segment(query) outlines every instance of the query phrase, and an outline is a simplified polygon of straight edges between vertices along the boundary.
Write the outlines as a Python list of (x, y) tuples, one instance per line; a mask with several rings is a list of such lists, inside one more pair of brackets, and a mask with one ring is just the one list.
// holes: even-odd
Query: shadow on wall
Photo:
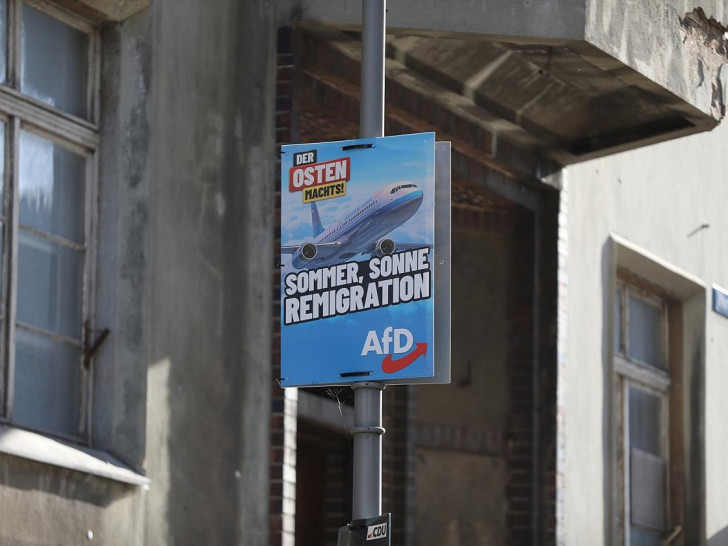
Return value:
[(728, 546), (728, 527), (726, 527), (708, 539), (708, 546)]
[[(612, 325), (611, 316), (610, 299), (611, 291), (610, 287), (614, 280), (611, 270), (612, 258), (611, 242), (607, 241), (602, 247), (601, 258), (601, 287), (607, 287), (603, 294), (602, 323), (606, 329), (602, 336), (602, 381), (604, 386), (603, 393), (602, 430), (603, 458), (605, 462), (611, 461), (612, 456), (611, 445), (611, 436), (612, 418), (611, 411), (612, 405), (611, 352), (614, 336), (608, 325)], [(613, 508), (612, 503), (613, 481), (613, 469), (611, 464), (604, 464), (603, 501), (606, 512), (604, 520), (604, 531), (605, 542), (609, 542), (611, 538), (613, 519), (611, 515)]]

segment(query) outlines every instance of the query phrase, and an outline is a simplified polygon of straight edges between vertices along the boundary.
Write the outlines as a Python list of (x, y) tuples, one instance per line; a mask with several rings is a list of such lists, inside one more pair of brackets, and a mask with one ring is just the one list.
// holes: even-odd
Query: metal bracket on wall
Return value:
[(86, 369), (88, 369), (91, 361), (107, 338), (110, 332), (108, 328), (102, 329), (93, 344), (89, 344), (90, 337), (92, 332), (99, 332), (98, 330), (92, 330), (86, 322), (84, 328), (84, 336), (85, 340), (83, 354), (83, 364)]

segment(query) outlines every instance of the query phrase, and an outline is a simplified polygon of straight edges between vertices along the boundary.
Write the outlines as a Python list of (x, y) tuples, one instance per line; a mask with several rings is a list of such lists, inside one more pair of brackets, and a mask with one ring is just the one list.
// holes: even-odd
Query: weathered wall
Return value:
[(0, 456), (0, 540), (4, 545), (80, 544), (90, 529), (98, 543), (114, 545), (205, 544), (268, 544), (268, 428), (270, 381), (271, 268), (273, 251), (275, 13), (270, 1), (229, 1), (155, 0), (147, 10), (103, 32), (103, 58), (99, 206), (98, 327), (112, 330), (96, 361), (93, 445), (116, 455), (151, 478), (149, 490), (10, 457)]
[(510, 395), (509, 354), (509, 280), (511, 276), (511, 242), (507, 235), (458, 230), (453, 232), (452, 303), (452, 385), (416, 386), (418, 441), (438, 446), (442, 449), (417, 448), (416, 484), (417, 544), (429, 543), (447, 546), (465, 544), (495, 545), (504, 543), (507, 533), (506, 526), (508, 469), (501, 441), (509, 424)]
[(187, 543), (261, 545), (267, 543), (267, 489), (270, 340), (273, 187), (275, 34), (272, 5), (265, 1), (218, 0), (204, 3), (188, 0), (153, 4), (150, 122), (150, 182), (149, 267), (151, 273), (149, 366), (167, 365), (166, 380), (148, 393), (150, 420), (159, 415), (167, 415), (166, 459), (160, 469), (150, 463), (149, 475), (153, 482), (149, 497), (164, 495), (165, 518), (149, 518), (147, 544)]
[[(725, 2), (714, 0), (703, 2), (680, 0), (655, 0), (636, 2), (621, 0), (589, 0), (587, 8), (586, 40), (633, 69), (642, 76), (665, 88), (691, 105), (719, 120), (725, 115), (728, 54), (724, 35), (728, 12)], [(615, 76), (626, 81), (631, 77), (623, 70), (613, 72)], [(688, 17), (696, 8), (701, 8), (704, 13)]]
[[(728, 217), (724, 212), (728, 199), (728, 156), (725, 152), (728, 127), (724, 124), (710, 133), (582, 164), (567, 170), (569, 201), (568, 290), (568, 361), (565, 366), (565, 388), (562, 393), (565, 409), (565, 530), (568, 544), (604, 544), (608, 503), (604, 472), (608, 450), (607, 415), (609, 332), (609, 290), (611, 281), (608, 236), (614, 233), (701, 280), (710, 294), (711, 283), (728, 286)], [(728, 404), (725, 391), (728, 386), (728, 373), (725, 363), (728, 356), (728, 320), (710, 311), (710, 301), (705, 301), (705, 393), (693, 392), (695, 406), (705, 415), (705, 436), (694, 430), (705, 447), (705, 488), (703, 493), (706, 505), (705, 533), (709, 544), (720, 544), (717, 535), (728, 526), (728, 472), (724, 461), (728, 443), (725, 427)], [(692, 461), (692, 469), (699, 471), (703, 460)], [(692, 320), (689, 327), (700, 327)]]
[(507, 426), (509, 415), (508, 369), (507, 365), (508, 351), (509, 318), (507, 309), (510, 271), (510, 240), (506, 234), (479, 233), (475, 231), (455, 230), (452, 235), (452, 361), (452, 384), (448, 386), (437, 385), (421, 386), (417, 389), (418, 408), (417, 417), (418, 421), (448, 423), (504, 430)]
[[(535, 2), (528, 0), (504, 0), (488, 1), (460, 0), (447, 2), (430, 0), (424, 10), (421, 2), (400, 1), (387, 3), (387, 23), (389, 31), (403, 35), (425, 35), (448, 38), (478, 38), (505, 42), (564, 46), (568, 52), (559, 63), (568, 58), (585, 63), (583, 75), (572, 79), (567, 69), (559, 75), (579, 89), (603, 86), (605, 93), (600, 106), (614, 109), (619, 114), (634, 109), (635, 117), (599, 137), (614, 146), (627, 143), (634, 147), (632, 132), (642, 133), (644, 139), (654, 142), (671, 133), (675, 136), (712, 128), (725, 114), (725, 91), (728, 84), (728, 75), (723, 67), (728, 59), (724, 37), (726, 10), (725, 3), (715, 0), (703, 3), (684, 0), (555, 0)], [(358, 28), (361, 24), (361, 1), (347, 0), (332, 4), (313, 0), (287, 0), (281, 13), (292, 13), (296, 19)], [(475, 71), (474, 79), (461, 82), (465, 87), (476, 81), (481, 85), (495, 68), (519, 66), (519, 62), (504, 58), (487, 70)], [(611, 96), (606, 91), (614, 91), (614, 81), (638, 91), (632, 98), (621, 98), (618, 93)], [(657, 109), (670, 113), (669, 117), (649, 120)], [(537, 78), (523, 77), (524, 89), (541, 81)], [(536, 135), (543, 120), (532, 127), (523, 126)], [(638, 120), (641, 115), (648, 115), (642, 128)], [(558, 110), (568, 109), (567, 104), (553, 106)], [(531, 108), (534, 104), (528, 101), (522, 109)], [(572, 71), (581, 72), (583, 67), (573, 66)], [(559, 122), (554, 122), (550, 129), (559, 129)], [(500, 97), (501, 104), (508, 104), (509, 99)], [(551, 56), (543, 60), (548, 68)], [(586, 152), (577, 146), (572, 152)], [(596, 136), (585, 131), (584, 138)], [(548, 93), (548, 86), (538, 93)]]
[[(392, 1), (387, 3), (387, 25), (393, 29), (406, 29), (407, 31), (437, 33), (457, 32), (497, 36), (514, 36), (563, 40), (582, 38), (584, 29), (585, 0), (552, 0), (548, 2), (493, 0), (486, 2), (479, 0), (438, 1), (430, 0), (425, 3), (414, 1)], [(303, 19), (354, 26), (361, 25), (362, 5), (360, 0), (344, 0), (331, 3), (312, 0), (286, 0), (287, 4), (294, 6)]]
[(417, 450), (417, 476), (418, 484), (416, 500), (418, 515), (415, 544), (436, 544), (444, 546), (459, 546), (465, 544), (488, 546), (498, 546), (506, 543), (505, 504), (502, 495), (507, 481), (503, 461), (493, 457), (481, 456), (469, 453), (446, 453), (422, 448)]
[(99, 543), (111, 546), (143, 546), (144, 492), (137, 486), (132, 486), (94, 477), (87, 474), (45, 465), (9, 456), (1, 456), (0, 461), (0, 513), (2, 517), (0, 528), (0, 544), (11, 546), (26, 546), (91, 543), (89, 537)]

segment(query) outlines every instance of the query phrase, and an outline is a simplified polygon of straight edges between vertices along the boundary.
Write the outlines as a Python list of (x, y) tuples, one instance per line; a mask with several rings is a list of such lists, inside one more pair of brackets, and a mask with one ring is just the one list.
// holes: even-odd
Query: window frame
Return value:
[[(0, 85), (0, 121), (5, 122), (5, 143), (4, 201), (1, 215), (4, 219), (2, 258), (2, 291), (0, 315), (3, 320), (0, 336), (0, 423), (20, 428), (28, 428), (14, 422), (13, 413), (15, 377), (15, 344), (16, 330), (39, 331), (53, 339), (52, 332), (17, 324), (18, 253), (20, 231), (40, 237), (82, 251), (81, 308), (82, 317), (79, 335), (79, 396), (74, 435), (34, 427), (30, 429), (49, 435), (87, 444), (91, 443), (91, 416), (93, 404), (93, 366), (88, 360), (88, 347), (94, 340), (93, 307), (96, 279), (97, 187), (98, 181), (100, 61), (100, 30), (85, 19), (44, 0), (8, 0), (7, 63), (6, 81)], [(21, 131), (27, 131), (84, 158), (84, 242), (78, 245), (19, 223), (19, 141)], [(88, 35), (86, 107), (87, 119), (73, 115), (20, 92), (21, 73), (22, 15), (26, 5)]]
[[(630, 546), (630, 532), (632, 524), (631, 505), (631, 447), (629, 435), (629, 388), (637, 388), (659, 398), (661, 403), (660, 416), (660, 442), (661, 456), (665, 464), (664, 516), (666, 529), (660, 539), (664, 541), (672, 528), (671, 507), (670, 408), (671, 395), (669, 322), (670, 302), (664, 294), (636, 278), (632, 278), (627, 272), (620, 271), (617, 277), (613, 300), (621, 299), (619, 307), (615, 306), (615, 314), (620, 313), (619, 320), (613, 323), (621, 330), (619, 338), (622, 343), (617, 347), (616, 336), (612, 336), (614, 375), (613, 381), (614, 405), (617, 411), (617, 481), (619, 488), (617, 507), (617, 519), (618, 523), (617, 544)], [(635, 296), (660, 308), (661, 322), (661, 355), (664, 368), (659, 368), (629, 356), (629, 296)]]
[(707, 360), (706, 353), (708, 318), (709, 285), (701, 278), (611, 230), (606, 243), (608, 275), (604, 287), (604, 384), (604, 426), (608, 444), (603, 476), (609, 493), (605, 505), (605, 529), (606, 543), (618, 545), (623, 543), (623, 488), (619, 476), (623, 455), (618, 419), (620, 408), (618, 404), (615, 367), (616, 286), (619, 278), (644, 288), (668, 302), (669, 355), (667, 370), (672, 380), (669, 397), (670, 419), (669, 515), (667, 523), (671, 533), (663, 544), (689, 544), (704, 545), (707, 540), (705, 523), (707, 511), (705, 495), (706, 481), (705, 466), (698, 463), (706, 457), (706, 446), (704, 437), (706, 408), (705, 404)]

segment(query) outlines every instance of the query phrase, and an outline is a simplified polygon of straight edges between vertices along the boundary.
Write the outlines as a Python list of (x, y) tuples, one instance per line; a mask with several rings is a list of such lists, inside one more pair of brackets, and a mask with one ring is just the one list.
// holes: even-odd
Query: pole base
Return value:
[(387, 513), (376, 517), (364, 519), (355, 520), (339, 529), (337, 546), (391, 546), (391, 513)]

